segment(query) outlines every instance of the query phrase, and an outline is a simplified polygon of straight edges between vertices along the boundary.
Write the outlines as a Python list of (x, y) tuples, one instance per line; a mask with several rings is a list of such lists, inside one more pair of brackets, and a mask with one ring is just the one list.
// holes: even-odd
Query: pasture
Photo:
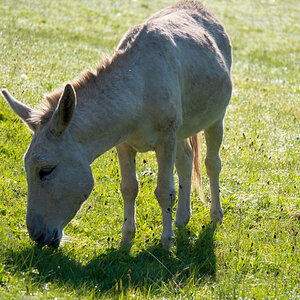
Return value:
[[(234, 91), (225, 119), (224, 141), (221, 150), (223, 168), (220, 176), (221, 196), (224, 212), (223, 224), (215, 228), (210, 224), (209, 207), (198, 199), (195, 192), (192, 196), (192, 218), (185, 229), (175, 231), (175, 241), (168, 252), (160, 246), (161, 212), (153, 193), (155, 188), (157, 171), (154, 153), (137, 154), (137, 172), (140, 183), (140, 191), (137, 200), (137, 230), (134, 244), (129, 252), (117, 248), (121, 238), (123, 206), (119, 185), (120, 177), (116, 150), (112, 149), (96, 160), (92, 166), (96, 185), (90, 197), (64, 231), (68, 237), (61, 247), (55, 250), (47, 248), (39, 249), (29, 239), (25, 223), (26, 205), (26, 180), (23, 162), (23, 155), (31, 139), (31, 134), (1, 96), (0, 108), (0, 298), (44, 299), (104, 299), (108, 298), (121, 299), (236, 299), (300, 299), (300, 260), (299, 231), (300, 227), (299, 162), (300, 158), (299, 93), (300, 30), (299, 25), (300, 3), (294, 0), (256, 0), (250, 1), (234, 0), (204, 1), (223, 23), (232, 40), (234, 61), (232, 71)], [(110, 1), (106, 0), (75, 1), (0, 0), (0, 88), (7, 88), (16, 98), (36, 108), (45, 94), (78, 76), (84, 69), (91, 68), (105, 55), (110, 55), (122, 36), (129, 27), (141, 22), (153, 13), (176, 1), (156, 0), (150, 2), (143, 0)], [(209, 196), (208, 180), (203, 163), (203, 184), (205, 196)], [(203, 143), (203, 158), (206, 150)]]

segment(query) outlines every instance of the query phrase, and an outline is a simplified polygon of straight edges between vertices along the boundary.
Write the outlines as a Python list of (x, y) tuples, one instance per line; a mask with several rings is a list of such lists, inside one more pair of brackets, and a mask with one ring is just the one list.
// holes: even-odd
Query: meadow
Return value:
[[(121, 238), (122, 214), (122, 200), (119, 187), (120, 177), (116, 152), (113, 148), (93, 163), (95, 186), (91, 196), (64, 231), (68, 238), (58, 249), (38, 248), (29, 239), (25, 223), (26, 207), (26, 181), (23, 156), (32, 136), (25, 126), (13, 113), (4, 99), (0, 98), (0, 299), (233, 299), (300, 299), (300, 243), (299, 239), (300, 219), (299, 171), (300, 151), (299, 101), (300, 63), (300, 2), (295, 0), (205, 0), (204, 2), (223, 22), (232, 40), (234, 59), (232, 72), (234, 91), (225, 120), (224, 140), (221, 153), (223, 167), (220, 180), (224, 214), (223, 224), (214, 228), (210, 222), (208, 205), (201, 202), (194, 191), (192, 198), (192, 218), (185, 229), (175, 231), (175, 242), (168, 252), (160, 246), (161, 218), (159, 206), (154, 196), (157, 168), (154, 153), (137, 154), (137, 171), (141, 189), (137, 200), (137, 231), (134, 245), (129, 252), (117, 248)], [(78, 76), (84, 69), (92, 68), (106, 55), (111, 55), (119, 40), (129, 27), (141, 22), (156, 11), (174, 2), (165, 0), (127, 0), (123, 1), (95, 0), (84, 1), (78, 0), (0, 0), (0, 88), (7, 88), (16, 98), (36, 108), (45, 94)], [(203, 165), (203, 185), (205, 196), (209, 196), (208, 179)], [(205, 142), (203, 148), (203, 160), (205, 153)]]

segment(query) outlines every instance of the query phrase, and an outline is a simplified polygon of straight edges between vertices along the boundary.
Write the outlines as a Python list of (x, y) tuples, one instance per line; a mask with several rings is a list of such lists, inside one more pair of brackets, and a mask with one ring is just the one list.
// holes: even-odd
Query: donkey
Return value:
[[(162, 247), (168, 248), (173, 237), (172, 210), (176, 195), (174, 184), (173, 171), (175, 165), (179, 176), (178, 201), (175, 223), (180, 228), (188, 223), (191, 213), (190, 200), (193, 159), (199, 175), (199, 162), (197, 133), (204, 130), (207, 147), (205, 163), (210, 182), (211, 194), (210, 217), (214, 223), (221, 223), (223, 215), (219, 193), (219, 175), (221, 168), (219, 152), (223, 134), (223, 118), (232, 93), (231, 69), (232, 57), (230, 40), (222, 24), (203, 4), (195, 1), (184, 1), (168, 7), (156, 13), (143, 23), (130, 29), (120, 41), (112, 57), (108, 58), (93, 71), (85, 71), (79, 78), (46, 96), (41, 107), (36, 110), (25, 105), (13, 98), (6, 89), (1, 92), (15, 113), (21, 118), (34, 133), (32, 140), (24, 156), (28, 190), (28, 199), (26, 221), (30, 238), (40, 245), (58, 246), (62, 237), (64, 228), (75, 215), (92, 190), (94, 183), (90, 164), (103, 153), (115, 146), (117, 150), (121, 173), (121, 191), (124, 202), (124, 210), (121, 246), (131, 245), (136, 230), (135, 209), (135, 202), (138, 192), (138, 182), (136, 174), (135, 157), (137, 152), (155, 151), (158, 165), (157, 187), (154, 192), (161, 209), (163, 228), (161, 236)], [(193, 151), (188, 141), (190, 137), (194, 145)]]

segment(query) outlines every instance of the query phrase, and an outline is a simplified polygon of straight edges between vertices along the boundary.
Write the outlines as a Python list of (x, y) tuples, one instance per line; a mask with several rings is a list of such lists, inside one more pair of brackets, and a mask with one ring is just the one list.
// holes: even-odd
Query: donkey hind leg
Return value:
[(205, 161), (206, 168), (210, 183), (211, 197), (210, 217), (214, 224), (222, 223), (223, 212), (220, 200), (219, 189), (219, 176), (221, 169), (221, 160), (219, 154), (219, 150), (222, 142), (223, 134), (223, 119), (216, 123), (205, 130), (205, 135), (207, 150)]
[(138, 183), (136, 175), (136, 166), (135, 161), (136, 151), (126, 143), (122, 143), (116, 146), (118, 155), (121, 172), (121, 191), (123, 199), (124, 205), (124, 211), (122, 231), (122, 239), (120, 245), (121, 247), (125, 247), (131, 244), (132, 240), (134, 237), (136, 229), (135, 210), (135, 200), (137, 196), (138, 192)]
[(178, 204), (177, 208), (176, 213), (175, 225), (178, 227), (182, 227), (186, 225), (189, 221), (191, 213), (190, 201), (191, 185), (191, 179), (193, 160), (193, 152), (187, 140), (184, 141), (177, 144), (176, 159), (175, 163), (177, 172), (179, 179), (179, 183)]
[(162, 211), (162, 215), (163, 229), (161, 237), (162, 246), (167, 249), (169, 248), (174, 234), (172, 224), (172, 208), (175, 202), (176, 194), (174, 183), (174, 178), (173, 173), (175, 161), (176, 151), (176, 135), (172, 132), (165, 135), (161, 141), (157, 144), (155, 149), (157, 160), (158, 165), (158, 169), (157, 186), (155, 190), (155, 195), (158, 201)]

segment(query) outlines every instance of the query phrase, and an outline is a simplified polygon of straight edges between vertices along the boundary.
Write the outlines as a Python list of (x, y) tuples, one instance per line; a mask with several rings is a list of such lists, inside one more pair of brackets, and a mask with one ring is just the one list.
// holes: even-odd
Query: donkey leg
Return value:
[(222, 224), (223, 212), (220, 200), (219, 189), (219, 174), (221, 170), (221, 160), (219, 154), (219, 150), (222, 142), (223, 134), (223, 120), (221, 120), (216, 123), (205, 130), (205, 135), (207, 147), (207, 152), (205, 162), (206, 168), (210, 183), (211, 196), (211, 200), (210, 215), (211, 219), (215, 224), (219, 223)]
[(176, 193), (174, 185), (173, 171), (175, 162), (176, 148), (176, 137), (175, 133), (169, 133), (157, 144), (155, 149), (158, 165), (158, 171), (157, 186), (155, 190), (155, 195), (158, 201), (162, 211), (162, 215), (163, 229), (161, 237), (162, 244), (163, 248), (169, 249), (171, 243), (171, 239), (173, 235), (172, 218), (172, 208), (174, 204), (176, 196)]
[(188, 222), (190, 218), (191, 213), (190, 200), (191, 184), (191, 180), (193, 157), (193, 152), (186, 139), (185, 141), (181, 142), (177, 144), (176, 159), (175, 163), (179, 179), (179, 187), (178, 200), (178, 204), (176, 212), (175, 224), (177, 227), (181, 227), (185, 226)]
[(124, 211), (122, 231), (122, 239), (120, 245), (122, 247), (130, 245), (135, 234), (136, 229), (135, 212), (135, 200), (137, 196), (138, 192), (138, 183), (136, 175), (136, 166), (135, 161), (136, 151), (126, 143), (122, 143), (117, 146), (116, 147), (118, 155), (121, 172), (121, 191), (123, 199), (124, 205)]

